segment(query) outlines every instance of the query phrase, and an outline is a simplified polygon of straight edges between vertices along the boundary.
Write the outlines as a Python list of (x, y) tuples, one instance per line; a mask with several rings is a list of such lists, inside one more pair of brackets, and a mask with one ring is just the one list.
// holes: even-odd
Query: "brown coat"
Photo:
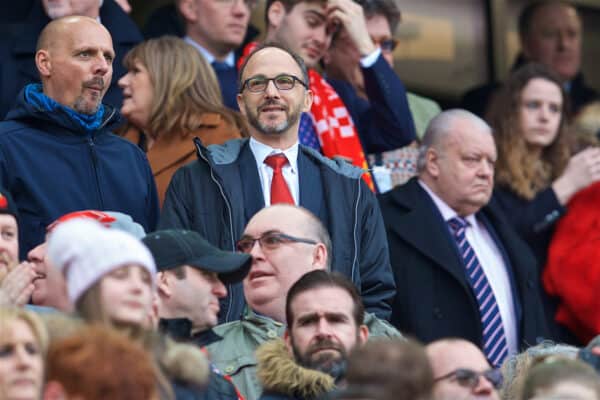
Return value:
[[(163, 203), (167, 188), (173, 175), (178, 168), (194, 160), (196, 149), (193, 141), (193, 137), (198, 137), (204, 145), (221, 144), (229, 140), (242, 137), (239, 128), (233, 126), (220, 115), (215, 113), (207, 113), (202, 116), (201, 124), (198, 129), (185, 136), (176, 133), (160, 135), (149, 150), (145, 149), (147, 153), (147, 157), (155, 179), (161, 207)], [(130, 127), (125, 133), (123, 137), (138, 145), (145, 142), (142, 138), (143, 133), (134, 127)]]

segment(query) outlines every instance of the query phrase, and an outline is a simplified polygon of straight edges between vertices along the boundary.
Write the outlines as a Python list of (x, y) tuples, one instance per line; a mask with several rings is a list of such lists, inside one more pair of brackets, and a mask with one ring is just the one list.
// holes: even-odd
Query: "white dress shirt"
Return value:
[[(198, 43), (188, 36), (185, 36), (183, 40), (189, 44), (193, 46), (205, 57), (206, 61), (210, 64), (217, 59)], [(231, 67), (235, 67), (235, 56), (233, 51), (228, 54), (223, 62)]]
[[(517, 325), (515, 317), (515, 308), (510, 279), (504, 259), (498, 247), (483, 223), (481, 223), (473, 214), (463, 218), (469, 223), (465, 230), (466, 238), (473, 249), (490, 285), (496, 300), (502, 320), (507, 341), (509, 354), (516, 354), (518, 350)], [(432, 199), (443, 218), (447, 222), (454, 217), (458, 217), (457, 213), (429, 188), (423, 181), (419, 180), (419, 183)]]
[(282, 167), (282, 174), (287, 184), (296, 205), (299, 205), (299, 182), (297, 164), (298, 150), (299, 148), (298, 141), (292, 146), (285, 150), (277, 149), (272, 148), (250, 137), (249, 144), (250, 148), (255, 158), (264, 197), (265, 206), (271, 205), (270, 192), (273, 175), (273, 169), (263, 162), (268, 156), (276, 154), (284, 154), (288, 160), (288, 164)]

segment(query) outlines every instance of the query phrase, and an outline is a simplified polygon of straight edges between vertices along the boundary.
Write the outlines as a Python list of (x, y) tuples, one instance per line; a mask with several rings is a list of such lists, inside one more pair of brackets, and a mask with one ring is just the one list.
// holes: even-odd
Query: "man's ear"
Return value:
[(318, 267), (318, 269), (327, 269), (327, 263), (329, 255), (327, 252), (327, 247), (323, 243), (319, 243), (314, 246), (313, 257), (313, 266)]
[(288, 349), (289, 354), (293, 355), (293, 350), (291, 341), (291, 337), (289, 333), (289, 331), (286, 327), (283, 338), (286, 345), (287, 351)]
[[(313, 101), (314, 95), (312, 91), (311, 90), (307, 90), (305, 96), (304, 102), (303, 109), (302, 111), (306, 112), (310, 111)], [(310, 82), (307, 83), (310, 84)]]
[(46, 49), (41, 49), (36, 52), (35, 56), (35, 60), (36, 66), (39, 72), (42, 77), (49, 77), (52, 72), (52, 67), (51, 58), (49, 53)]
[(369, 337), (369, 331), (367, 326), (363, 324), (359, 326), (359, 333), (358, 338), (361, 345), (365, 344), (367, 341)]
[(197, 14), (196, 2), (192, 0), (180, 0), (177, 6), (179, 12), (185, 21), (192, 23), (197, 22), (198, 19)]
[(243, 95), (242, 93), (238, 93), (236, 96), (236, 100), (241, 114), (245, 117), (247, 117), (246, 114), (246, 109), (244, 106)]
[(425, 156), (425, 169), (432, 177), (437, 178), (440, 173), (440, 166), (439, 164), (440, 156), (437, 150), (431, 147), (427, 149)]
[(282, 25), (284, 17), (287, 13), (285, 7), (282, 2), (278, 1), (274, 1), (271, 5), (267, 11), (267, 15), (268, 27), (266, 28), (271, 28), (277, 30)]
[(172, 296), (172, 289), (170, 283), (168, 274), (166, 274), (163, 272), (158, 272), (157, 277), (157, 287), (159, 295), (162, 296), (169, 298)]

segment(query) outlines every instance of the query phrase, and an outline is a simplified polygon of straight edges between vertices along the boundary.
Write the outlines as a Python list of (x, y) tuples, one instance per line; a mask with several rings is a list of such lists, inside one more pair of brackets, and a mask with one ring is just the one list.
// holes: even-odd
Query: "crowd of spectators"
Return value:
[(461, 108), (443, 110), (432, 100), (407, 91), (393, 64), (394, 34), (402, 16), (394, 0), (266, 0), (262, 42), (248, 22), (257, 5), (253, 0), (177, 0), (151, 15), (142, 33), (128, 15), (132, 6), (125, 0), (33, 0), (6, 11), (0, 52), (0, 399), (266, 400), (367, 399), (377, 400), (538, 399), (600, 400), (600, 309), (596, 294), (600, 287), (599, 214), (600, 186), (600, 100), (581, 75), (582, 21), (575, 6), (562, 0), (541, 0), (525, 5), (518, 20), (521, 53), (508, 80), (467, 91)]

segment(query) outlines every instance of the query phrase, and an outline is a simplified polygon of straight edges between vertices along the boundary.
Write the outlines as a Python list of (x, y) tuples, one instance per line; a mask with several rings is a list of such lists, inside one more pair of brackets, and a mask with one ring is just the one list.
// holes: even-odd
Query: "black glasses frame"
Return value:
[[(297, 237), (277, 232), (266, 232), (257, 238), (246, 236), (242, 237), (242, 239), (238, 240), (236, 244), (236, 249), (243, 253), (249, 253), (252, 249), (257, 240), (261, 248), (265, 248), (271, 250), (278, 247), (280, 244), (293, 242), (294, 243), (302, 243), (314, 245), (319, 243), (311, 239)], [(266, 238), (277, 238), (282, 242), (274, 246), (263, 243)], [(245, 245), (241, 246), (243, 242)]]
[[(289, 74), (280, 74), (272, 78), (268, 78), (260, 76), (257, 76), (246, 79), (243, 83), (241, 87), (240, 92), (241, 93), (247, 88), (252, 93), (263, 93), (268, 87), (270, 81), (272, 81), (277, 89), (281, 91), (282, 90), (284, 91), (291, 90), (295, 87), (295, 83), (298, 82), (308, 90), (308, 85), (304, 81), (297, 77), (293, 75)], [(251, 90), (248, 84), (250, 81), (258, 79), (266, 82), (264, 89), (260, 90)], [(277, 79), (282, 77), (287, 77), (292, 78), (292, 87), (288, 88), (280, 88), (277, 83)]]

